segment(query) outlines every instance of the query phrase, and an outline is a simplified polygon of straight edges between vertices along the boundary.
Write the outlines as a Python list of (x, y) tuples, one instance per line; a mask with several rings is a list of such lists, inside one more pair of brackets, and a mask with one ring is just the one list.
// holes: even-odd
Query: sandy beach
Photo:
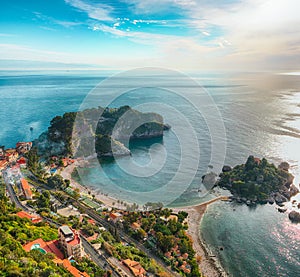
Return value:
[(201, 257), (201, 261), (199, 263), (199, 267), (203, 275), (207, 277), (223, 277), (228, 276), (217, 262), (214, 257), (211, 257), (204, 243), (200, 237), (200, 230), (201, 220), (203, 216), (206, 211), (208, 205), (216, 201), (224, 200), (228, 197), (220, 196), (209, 201), (195, 206), (191, 206), (171, 209), (175, 212), (184, 211), (188, 213), (188, 224), (189, 228), (188, 228), (187, 232), (191, 237), (193, 241), (193, 247), (196, 252), (196, 255)]
[[(61, 169), (60, 175), (65, 179), (69, 179), (71, 182), (70, 186), (75, 189), (79, 189), (80, 193), (88, 196), (90, 191), (90, 195), (95, 195), (96, 200), (97, 199), (107, 206), (122, 209), (126, 208), (125, 207), (123, 203), (123, 205), (119, 203), (118, 204), (118, 199), (115, 198), (108, 195), (84, 186), (75, 181), (72, 177), (72, 173), (76, 167), (81, 167), (87, 164), (89, 160), (76, 160), (73, 164), (69, 165), (62, 170)], [(127, 203), (125, 204), (129, 204), (131, 203)]]

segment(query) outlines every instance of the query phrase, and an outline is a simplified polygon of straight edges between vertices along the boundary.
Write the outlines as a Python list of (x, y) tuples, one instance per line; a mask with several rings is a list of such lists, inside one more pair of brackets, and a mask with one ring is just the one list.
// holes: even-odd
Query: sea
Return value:
[[(197, 204), (229, 192), (205, 186), (201, 183), (202, 177), (207, 172), (219, 172), (224, 164), (232, 166), (245, 162), (249, 155), (267, 159), (277, 165), (284, 160), (290, 164), (290, 170), (295, 176), (295, 184), (299, 187), (300, 175), (300, 75), (260, 73), (187, 73), (151, 69), (114, 74), (103, 71), (0, 71), (0, 144), (7, 148), (14, 147), (17, 141), (33, 141), (42, 133), (46, 131), (53, 117), (69, 112), (100, 106), (118, 107), (124, 105), (128, 105), (142, 112), (156, 112), (163, 115), (165, 123), (171, 124), (171, 129), (164, 132), (164, 138), (138, 141), (127, 143), (133, 155), (115, 160), (108, 160), (80, 169), (80, 181), (85, 185), (120, 199), (141, 204), (145, 202), (162, 202), (171, 207), (177, 207)], [(288, 213), (279, 213), (274, 205), (258, 205), (254, 207), (220, 201), (210, 205), (201, 221), (200, 235), (208, 247), (211, 256), (215, 256), (229, 276), (300, 276), (300, 224), (292, 224), (288, 218)], [(287, 205), (288, 211), (298, 209), (293, 201), (300, 202), (300, 198), (298, 194)]]

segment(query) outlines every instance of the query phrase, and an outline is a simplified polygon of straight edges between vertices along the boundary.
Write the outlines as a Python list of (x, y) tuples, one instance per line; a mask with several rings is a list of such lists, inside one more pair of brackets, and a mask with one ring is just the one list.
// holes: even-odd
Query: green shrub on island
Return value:
[(220, 179), (218, 182), (219, 186), (229, 189), (231, 193), (235, 196), (249, 200), (264, 203), (270, 198), (274, 196), (277, 193), (284, 193), (288, 195), (288, 190), (293, 180), (293, 176), (286, 170), (277, 167), (273, 164), (268, 162), (265, 158), (261, 159), (254, 158), (253, 156), (249, 156), (245, 164), (235, 166), (234, 168), (229, 170), (227, 169), (220, 174)]

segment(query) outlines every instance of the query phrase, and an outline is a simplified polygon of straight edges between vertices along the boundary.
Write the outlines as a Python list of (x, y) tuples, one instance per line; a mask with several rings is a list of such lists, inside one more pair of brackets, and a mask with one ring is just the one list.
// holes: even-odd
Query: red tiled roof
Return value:
[(88, 219), (87, 222), (93, 225), (95, 225), (96, 221), (95, 223), (95, 220), (91, 219)]
[(16, 162), (19, 164), (26, 164), (26, 159), (23, 157), (22, 157)]
[(74, 246), (80, 244), (80, 238), (78, 234), (79, 233), (77, 233), (73, 231), (74, 235), (74, 239), (70, 241), (67, 242), (68, 244)]
[(40, 238), (30, 242), (23, 246), (23, 249), (28, 252), (30, 251), (33, 245), (38, 244), (41, 246), (39, 247), (43, 249), (48, 253), (52, 253), (57, 257), (60, 259), (64, 259), (64, 257), (63, 253), (59, 250), (57, 246), (58, 244), (57, 240), (49, 241), (50, 242), (46, 242), (42, 239)]
[(30, 251), (33, 245), (38, 244), (41, 246), (39, 247), (43, 249), (48, 253), (53, 253), (56, 257), (53, 261), (58, 264), (62, 264), (74, 277), (91, 277), (85, 272), (81, 272), (73, 266), (72, 266), (71, 262), (67, 259), (64, 259), (64, 257), (60, 250), (57, 247), (57, 240), (46, 242), (43, 239), (39, 238), (23, 246), (23, 249), (28, 252)]

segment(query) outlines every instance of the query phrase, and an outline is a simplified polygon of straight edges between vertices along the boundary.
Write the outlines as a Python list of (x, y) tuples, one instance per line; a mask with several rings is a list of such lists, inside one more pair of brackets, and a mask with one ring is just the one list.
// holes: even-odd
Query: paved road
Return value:
[(112, 274), (113, 277), (121, 276), (119, 274), (115, 272), (114, 268), (112, 268), (104, 256), (99, 254), (98, 251), (93, 248), (85, 238), (81, 236), (83, 246), (85, 251), (97, 265), (104, 269), (109, 270), (111, 270)]
[[(172, 276), (181, 276), (176, 272), (172, 271), (170, 267), (167, 267), (165, 263), (156, 255), (154, 254), (142, 244), (139, 242), (130, 237), (123, 231), (119, 229), (118, 230), (118, 231), (123, 240), (127, 242), (127, 243), (131, 243), (135, 245), (139, 250), (147, 254), (150, 258), (154, 259), (157, 263), (158, 264)], [(81, 209), (92, 218), (99, 223), (104, 227), (108, 229), (112, 227), (114, 228), (115, 226), (102, 218), (100, 216), (96, 211), (92, 209), (87, 207), (80, 202), (76, 200), (73, 200), (73, 205), (76, 207)], [(47, 185), (43, 184), (37, 180), (33, 174), (30, 175), (43, 187), (47, 189), (51, 190)]]
[(11, 184), (8, 182), (6, 174), (4, 172), (3, 178), (4, 176), (4, 182), (5, 180), (7, 190), (9, 194), (10, 198), (13, 203), (15, 203), (16, 207), (20, 208), (26, 211), (30, 211), (29, 210), (26, 206), (21, 203), (15, 193), (14, 189), (13, 189)]
[[(108, 264), (108, 262), (104, 256), (100, 256), (100, 255), (88, 242), (85, 238), (81, 236), (82, 240), (82, 244), (84, 249), (87, 254), (89, 254), (93, 261), (100, 267), (107, 270), (112, 270), (112, 276), (115, 277), (121, 276), (120, 275), (116, 273), (112, 267)], [(29, 212), (30, 210), (26, 206), (21, 203), (15, 193), (15, 192), (12, 187), (7, 181), (6, 183), (6, 187), (10, 197), (11, 201), (19, 208), (20, 208), (25, 211)], [(61, 225), (58, 224), (52, 220), (48, 218), (43, 217), (43, 219), (53, 225), (58, 229)]]
[[(170, 274), (173, 276), (180, 276), (179, 274), (173, 271), (168, 267), (166, 265), (161, 259), (154, 254), (142, 244), (139, 242), (130, 237), (123, 231), (119, 229), (118, 230), (118, 231), (123, 240), (127, 242), (128, 243), (132, 243), (140, 250), (145, 253), (151, 258), (153, 259), (163, 268)], [(92, 218), (99, 223), (104, 227), (108, 229), (115, 226), (102, 218), (100, 216), (97, 212), (92, 209), (88, 208), (82, 204), (78, 201), (73, 201), (73, 205), (81, 209)]]

